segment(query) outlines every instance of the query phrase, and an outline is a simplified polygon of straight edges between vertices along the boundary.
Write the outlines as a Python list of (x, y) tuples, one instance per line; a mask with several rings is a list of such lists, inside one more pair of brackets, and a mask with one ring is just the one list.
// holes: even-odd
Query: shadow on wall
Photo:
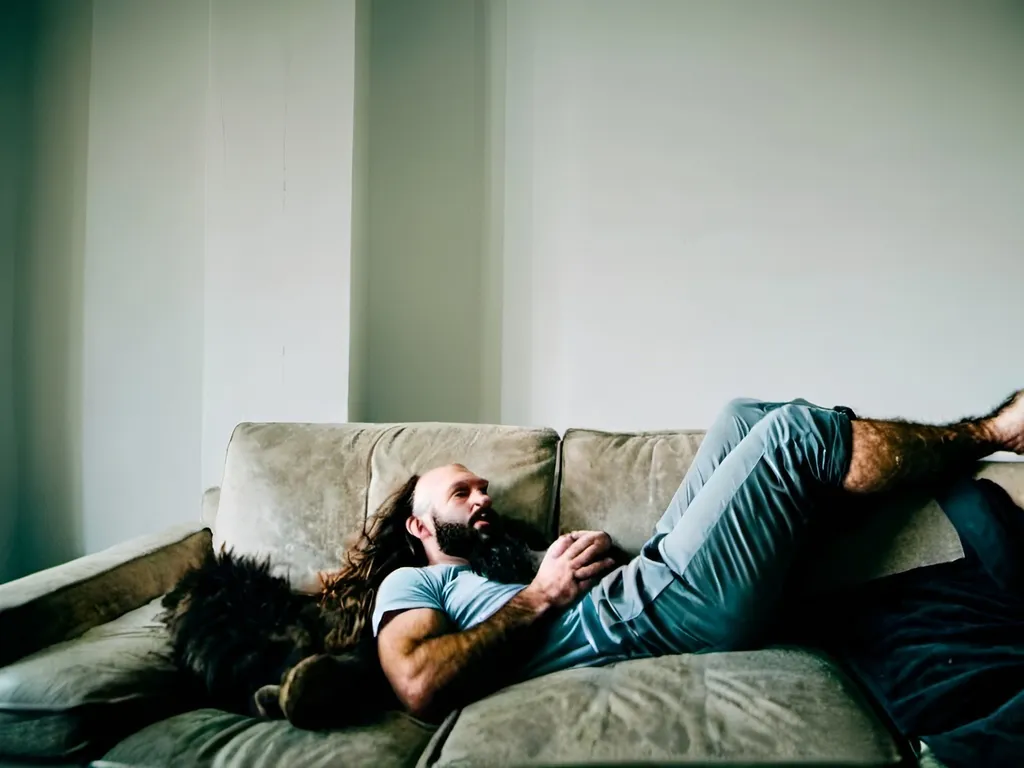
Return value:
[(28, 69), (29, 49), (24, 32), (28, 28), (29, 11), (26, 3), (6, 11), (5, 22), (0, 28), (0, 177), (13, 182), (0, 185), (0, 583), (20, 575), (21, 567), (18, 549), (17, 512), (17, 438), (15, 414), (14, 336), (15, 304), (15, 256), (18, 237), (18, 223), (24, 186), (23, 161), (27, 141)]
[(501, 22), (489, 3), (424, 3), (419, 0), (379, 0), (372, 3), (365, 102), (358, 99), (371, 139), (365, 149), (369, 170), (365, 190), (357, 188), (355, 198), (365, 219), (365, 237), (354, 251), (352, 260), (359, 274), (352, 286), (366, 284), (367, 296), (356, 317), (367, 337), (355, 346), (366, 357), (352, 366), (357, 395), (352, 420), (493, 422), (499, 419), (501, 283), (493, 209), (500, 205), (492, 190), (502, 179), (492, 177), (496, 143), (486, 104), (502, 98), (503, 70), (494, 73), (491, 50), (494, 25)]
[(81, 476), (82, 419), (81, 380), (83, 338), (81, 331), (86, 157), (92, 2), (23, 1), (6, 11), (2, 89), (11, 93), (16, 120), (4, 120), (3, 163), (16, 181), (0, 212), (0, 242), (14, 246), (9, 265), (12, 306), (3, 319), (13, 325), (10, 386), (0, 385), (0, 412), (13, 416), (0, 422), (6, 495), (0, 525), (10, 553), (3, 565), (3, 577), (14, 578), (82, 555)]

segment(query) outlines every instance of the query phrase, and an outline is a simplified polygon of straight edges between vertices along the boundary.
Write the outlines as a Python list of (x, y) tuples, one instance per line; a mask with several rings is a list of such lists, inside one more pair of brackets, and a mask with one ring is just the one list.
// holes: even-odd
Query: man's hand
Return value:
[(595, 580), (613, 568), (615, 563), (612, 558), (603, 556), (611, 547), (611, 539), (606, 533), (599, 531), (577, 531), (560, 536), (548, 549), (531, 584), (520, 595), (542, 610), (567, 606), (592, 587)]
[(378, 651), (382, 668), (398, 697), (410, 712), (421, 718), (429, 718), (493, 690), (507, 681), (507, 676), (522, 660), (520, 656), (530, 643), (523, 643), (549, 610), (566, 606), (591, 587), (595, 579), (614, 566), (614, 559), (605, 556), (611, 546), (610, 536), (600, 531), (578, 531), (562, 536), (548, 548), (535, 579), (488, 619), (467, 630), (456, 632), (443, 612), (427, 608), (410, 609), (385, 614), (378, 633)]

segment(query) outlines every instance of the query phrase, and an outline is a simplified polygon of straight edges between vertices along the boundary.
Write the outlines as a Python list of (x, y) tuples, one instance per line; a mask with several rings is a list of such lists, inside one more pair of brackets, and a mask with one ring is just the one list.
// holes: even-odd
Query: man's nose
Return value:
[(482, 508), (489, 508), (491, 505), (491, 500), (488, 494), (481, 492), (475, 491), (472, 504), (474, 512)]

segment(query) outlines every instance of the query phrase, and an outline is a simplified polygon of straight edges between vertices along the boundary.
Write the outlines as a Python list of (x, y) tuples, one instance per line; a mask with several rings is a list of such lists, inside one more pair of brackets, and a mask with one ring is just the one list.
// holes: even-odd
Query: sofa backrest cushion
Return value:
[(439, 424), (331, 424), (247, 423), (237, 426), (229, 443), (217, 511), (213, 524), (213, 549), (229, 548), (238, 553), (270, 558), (275, 573), (288, 577), (295, 583), (308, 583), (317, 571), (337, 568), (344, 551), (362, 530), (365, 518), (408, 477), (442, 463), (459, 462), (491, 480), (495, 506), (506, 513), (532, 522), (551, 531), (558, 436), (553, 430), (479, 425)]
[[(562, 442), (558, 510), (558, 531), (586, 528), (607, 530), (625, 550), (635, 554), (652, 533), (654, 527), (684, 477), (704, 436), (701, 431), (616, 433), (575, 429), (567, 431)], [(893, 495), (860, 500), (828, 510), (802, 560), (794, 565), (797, 580), (810, 592), (818, 592), (928, 565), (955, 560), (963, 556), (963, 549), (955, 530), (933, 497), (909, 495)], [(979, 464), (978, 473), (1000, 483), (1024, 507), (1024, 463), (990, 462)]]
[(554, 531), (553, 514), (559, 437), (555, 430), (486, 425), (424, 423), (396, 426), (388, 430), (375, 445), (371, 459), (371, 477), (368, 493), (367, 511), (371, 516), (392, 491), (414, 474), (422, 474), (433, 467), (460, 462), (476, 474), (487, 479), (494, 508), (503, 515), (531, 523), (547, 536)]
[(213, 529), (213, 545), (216, 552), (224, 545), (239, 554), (270, 556), (274, 572), (298, 580), (306, 580), (318, 571), (338, 566), (347, 537), (361, 529), (370, 477), (370, 457), (374, 443), (385, 433), (388, 425), (338, 424), (244, 423), (235, 428), (228, 446), (218, 508)]
[(562, 445), (558, 510), (558, 527), (560, 532), (582, 529), (605, 530), (617, 544), (631, 554), (636, 554), (651, 535), (655, 524), (665, 510), (691, 463), (704, 436), (702, 431), (616, 433), (571, 428), (564, 436)]

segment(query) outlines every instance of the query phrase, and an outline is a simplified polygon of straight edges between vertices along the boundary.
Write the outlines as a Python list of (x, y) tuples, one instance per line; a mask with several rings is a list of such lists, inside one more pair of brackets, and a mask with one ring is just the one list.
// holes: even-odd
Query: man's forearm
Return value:
[(416, 711), (421, 712), (457, 706), (467, 699), (474, 699), (503, 684), (502, 673), (508, 673), (512, 665), (499, 663), (520, 660), (508, 658), (518, 650), (509, 644), (510, 639), (526, 639), (531, 629), (537, 626), (550, 609), (550, 603), (527, 587), (487, 620), (465, 631), (428, 638), (418, 643), (408, 656), (411, 703)]

